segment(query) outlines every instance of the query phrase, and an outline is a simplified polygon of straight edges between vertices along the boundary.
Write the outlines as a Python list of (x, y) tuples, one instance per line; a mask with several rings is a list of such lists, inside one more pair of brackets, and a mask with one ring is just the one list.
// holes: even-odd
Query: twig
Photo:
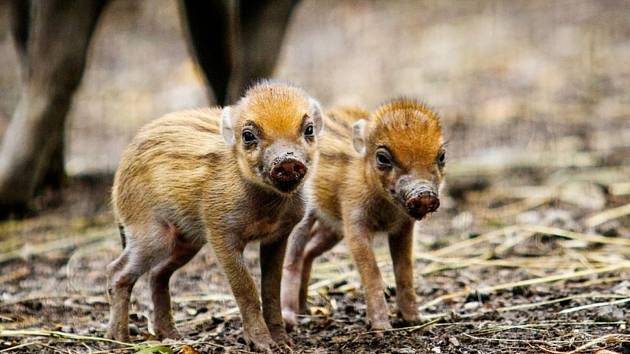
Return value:
[(526, 211), (540, 206), (545, 204), (549, 202), (552, 198), (551, 196), (537, 196), (515, 202), (496, 209), (489, 209), (481, 216), (485, 219), (493, 219), (506, 218)]
[(586, 226), (591, 228), (597, 226), (606, 222), (610, 220), (616, 219), (630, 214), (630, 203), (619, 207), (606, 210), (586, 218), (584, 222)]
[(554, 235), (587, 242), (606, 244), (625, 246), (630, 247), (630, 239), (620, 238), (615, 238), (592, 234), (587, 234), (564, 230), (557, 228), (538, 225), (531, 225), (525, 224), (516, 226), (520, 229), (550, 235)]
[(309, 292), (328, 286), (345, 279), (348, 278), (349, 275), (345, 273), (341, 274), (338, 274), (337, 276), (319, 281), (309, 286), (308, 289)]
[(513, 226), (506, 227), (488, 232), (471, 239), (467, 239), (450, 245), (446, 247), (427, 253), (434, 256), (440, 256), (448, 254), (463, 249), (473, 248), (477, 244), (491, 240), (497, 237), (513, 231), (517, 229), (517, 227)]
[(515, 339), (493, 338), (486, 338), (474, 336), (467, 333), (463, 333), (463, 335), (470, 338), (475, 340), (488, 341), (500, 342), (513, 343), (531, 343), (544, 344), (548, 345), (551, 343), (564, 344), (568, 342), (565, 340), (556, 341), (552, 342), (546, 342), (541, 340), (523, 339)]
[(20, 344), (0, 350), (0, 353), (9, 352), (13, 351), (20, 348), (27, 347), (33, 345), (37, 345), (41, 343), (37, 342), (27, 342), (29, 343), (24, 343)]
[(589, 287), (593, 285), (614, 282), (618, 282), (622, 281), (626, 279), (626, 277), (616, 276), (618, 277), (611, 277), (595, 279), (583, 282), (584, 283), (576, 284), (570, 284), (569, 288), (580, 288)]
[(21, 267), (14, 271), (8, 274), (4, 275), (0, 275), (0, 283), (3, 283), (13, 281), (24, 277), (30, 274), (31, 272), (30, 268), (27, 266), (23, 266), (25, 267)]
[(537, 302), (517, 305), (508, 306), (495, 309), (496, 311), (501, 312), (507, 312), (517, 310), (522, 310), (530, 308), (548, 305), (572, 300), (582, 298), (617, 298), (624, 297), (623, 295), (607, 294), (597, 294), (589, 295), (579, 294), (577, 295), (569, 296), (556, 299)]
[(620, 182), (618, 183), (614, 183), (609, 186), (610, 193), (613, 195), (618, 196), (626, 195), (630, 194), (630, 182)]
[(611, 339), (614, 339), (616, 343), (630, 342), (630, 335), (618, 334), (609, 334), (597, 338), (567, 353), (568, 354), (578, 353), (584, 350), (600, 343), (609, 343)]
[[(562, 274), (558, 274), (550, 276), (531, 279), (508, 283), (500, 284), (494, 286), (481, 288), (477, 290), (486, 293), (494, 292), (494, 291), (534, 285), (552, 282), (590, 275), (614, 271), (627, 267), (627, 264), (622, 264), (598, 268)], [(466, 296), (474, 291), (472, 290), (463, 290), (443, 295), (421, 306), (420, 309), (425, 309), (440, 303), (446, 300)]]
[(48, 252), (66, 249), (80, 246), (101, 240), (107, 237), (110, 237), (114, 234), (110, 228), (106, 231), (100, 230), (91, 234), (76, 235), (74, 236), (34, 245), (26, 245), (20, 249), (14, 250), (0, 255), (0, 264), (17, 259), (24, 258), (35, 255), (39, 255)]
[(50, 300), (59, 299), (63, 299), (76, 298), (85, 299), (85, 296), (75, 296), (67, 294), (50, 295), (50, 294), (36, 294), (28, 296), (9, 300), (0, 303), (0, 308), (5, 306), (9, 306), (25, 302), (34, 301)]
[(137, 345), (130, 343), (115, 340), (99, 337), (88, 336), (78, 335), (63, 332), (59, 331), (37, 330), (4, 330), (0, 329), (0, 337), (15, 337), (36, 336), (58, 338), (66, 338), (75, 340), (86, 341), (96, 341), (112, 343), (128, 347), (136, 347)]
[(360, 332), (359, 335), (363, 335), (381, 333), (389, 333), (393, 332), (402, 331), (414, 332), (422, 329), (434, 324), (439, 321), (441, 320), (441, 318), (437, 318), (430, 321), (423, 323), (419, 325), (403, 327), (386, 329), (382, 330), (374, 330), (370, 331)]
[(235, 299), (231, 294), (208, 294), (206, 295), (191, 296), (187, 296), (173, 297), (173, 301), (177, 303), (182, 303), (197, 302), (201, 301), (206, 302), (215, 302), (230, 301)]
[(239, 310), (238, 307), (234, 307), (220, 313), (214, 314), (207, 314), (203, 316), (198, 316), (191, 320), (181, 322), (179, 326), (186, 327), (190, 327), (208, 322), (214, 317), (219, 318), (223, 318), (227, 319), (239, 314)]
[(608, 306), (626, 303), (626, 302), (630, 302), (630, 298), (626, 298), (622, 299), (609, 302), (602, 302), (589, 304), (571, 308), (565, 309), (559, 312), (559, 314), (563, 314), (570, 313), (592, 308), (599, 307)]

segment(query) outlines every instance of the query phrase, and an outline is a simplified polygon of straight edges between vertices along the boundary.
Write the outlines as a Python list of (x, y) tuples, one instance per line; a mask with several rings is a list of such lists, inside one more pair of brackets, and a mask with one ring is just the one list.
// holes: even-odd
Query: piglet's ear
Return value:
[(318, 135), (320, 134), (324, 126), (323, 121), (323, 113), (320, 105), (318, 101), (312, 98), (309, 98), (309, 116), (311, 116), (314, 122), (315, 130), (315, 134)]
[(367, 137), (366, 133), (367, 129), (367, 121), (364, 119), (356, 121), (353, 125), (352, 130), (352, 141), (354, 149), (362, 156), (364, 156), (367, 150), (366, 143)]
[(221, 134), (225, 142), (229, 146), (234, 145), (235, 143), (234, 120), (232, 116), (232, 111), (231, 107), (227, 106), (228, 107), (224, 107), (221, 113), (221, 123), (220, 128)]

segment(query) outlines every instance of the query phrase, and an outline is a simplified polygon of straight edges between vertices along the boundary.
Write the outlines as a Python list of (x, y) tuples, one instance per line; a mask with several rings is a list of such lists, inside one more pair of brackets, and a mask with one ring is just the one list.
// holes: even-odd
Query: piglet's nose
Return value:
[(306, 166), (300, 161), (292, 158), (289, 158), (277, 163), (272, 169), (270, 174), (272, 179), (282, 183), (293, 182), (297, 182), (301, 180), (305, 175), (307, 170)]
[(407, 200), (405, 204), (410, 214), (415, 218), (421, 218), (428, 213), (436, 211), (439, 208), (440, 202), (437, 196), (434, 192), (424, 191)]

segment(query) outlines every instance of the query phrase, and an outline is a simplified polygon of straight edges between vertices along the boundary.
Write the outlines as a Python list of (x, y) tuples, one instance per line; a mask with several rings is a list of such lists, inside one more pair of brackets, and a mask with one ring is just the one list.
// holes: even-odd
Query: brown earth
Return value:
[[(630, 4), (626, 1), (515, 1), (505, 2), (343, 1), (304, 1), (293, 21), (276, 75), (303, 85), (325, 104), (359, 104), (372, 108), (392, 95), (407, 94), (423, 97), (442, 114), (448, 140), (447, 186), (440, 211), (416, 229), (416, 289), (426, 324), (398, 328), (381, 336), (365, 327), (365, 309), (357, 274), (343, 244), (321, 258), (314, 268), (310, 300), (311, 313), (293, 335), (296, 352), (488, 353), (599, 352), (630, 352), (629, 311), (630, 297), (630, 86)], [(97, 35), (88, 71), (70, 118), (68, 168), (72, 176), (62, 194), (44, 192), (36, 201), (34, 214), (23, 220), (0, 223), (0, 351), (32, 353), (81, 352), (236, 352), (248, 350), (239, 339), (243, 331), (229, 289), (208, 246), (173, 278), (174, 315), (186, 340), (162, 345), (150, 340), (147, 317), (150, 312), (144, 278), (136, 287), (132, 307), (133, 344), (101, 342), (108, 310), (103, 269), (121, 250), (109, 207), (108, 189), (119, 154), (139, 126), (168, 111), (205, 104), (203, 85), (181, 39), (173, 1), (160, 0), (161, 7), (144, 2), (114, 2)], [(17, 98), (16, 72), (0, 70), (0, 132)], [(392, 308), (396, 297), (386, 244), (380, 241), (377, 251)], [(0, 65), (13, 68), (14, 59), (0, 10)], [(252, 271), (258, 275), (256, 244), (246, 250)]]

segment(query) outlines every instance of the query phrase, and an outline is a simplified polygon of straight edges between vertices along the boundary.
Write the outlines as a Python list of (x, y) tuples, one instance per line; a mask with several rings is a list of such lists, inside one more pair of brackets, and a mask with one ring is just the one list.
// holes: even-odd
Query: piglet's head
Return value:
[(224, 108), (222, 114), (221, 132), (226, 143), (232, 146), (237, 159), (240, 171), (247, 180), (282, 194), (290, 194), (296, 191), (303, 182), (317, 159), (318, 154), (317, 143), (319, 134), (322, 129), (322, 113), (319, 103), (299, 88), (280, 83), (262, 82), (249, 89), (244, 96), (236, 105)]
[(419, 220), (438, 209), (440, 204), (439, 190), (443, 180), (446, 156), (442, 136), (440, 122), (436, 114), (423, 104), (411, 99), (396, 99), (382, 106), (367, 120), (357, 121), (353, 127), (353, 146), (364, 157), (368, 174), (371, 180), (388, 199), (403, 209), (410, 217)]

